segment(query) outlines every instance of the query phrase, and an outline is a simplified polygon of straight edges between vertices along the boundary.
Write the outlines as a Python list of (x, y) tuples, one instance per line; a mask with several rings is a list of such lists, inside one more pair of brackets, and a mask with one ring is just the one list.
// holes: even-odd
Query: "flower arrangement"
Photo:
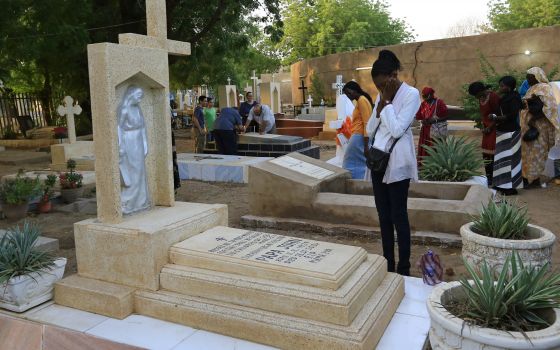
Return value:
[(44, 182), (43, 186), (43, 190), (42, 201), (46, 201), (50, 200), (54, 193), (53, 189), (56, 183), (57, 177), (56, 175), (50, 174), (51, 175), (47, 175), (47, 178)]
[(83, 175), (75, 171), (76, 166), (76, 162), (71, 159), (67, 161), (67, 168), (69, 171), (60, 174), (59, 177), (61, 189), (70, 189), (81, 188), (82, 186)]

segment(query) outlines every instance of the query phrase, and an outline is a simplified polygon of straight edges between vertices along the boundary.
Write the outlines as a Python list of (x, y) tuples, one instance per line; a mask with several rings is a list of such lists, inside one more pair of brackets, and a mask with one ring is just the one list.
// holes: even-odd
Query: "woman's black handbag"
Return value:
[[(370, 147), (366, 153), (366, 164), (369, 169), (373, 172), (381, 173), (385, 173), (386, 169), (387, 169), (391, 154), (396, 144), (402, 136), (396, 139), (391, 146), (388, 152), (373, 147), (376, 135), (379, 128), (381, 124), (381, 119), (373, 135)], [(410, 126), (404, 131), (406, 132)]]
[(523, 141), (528, 142), (532, 142), (538, 139), (539, 135), (539, 132), (537, 128), (533, 126), (530, 126), (529, 130), (526, 131), (523, 136)]

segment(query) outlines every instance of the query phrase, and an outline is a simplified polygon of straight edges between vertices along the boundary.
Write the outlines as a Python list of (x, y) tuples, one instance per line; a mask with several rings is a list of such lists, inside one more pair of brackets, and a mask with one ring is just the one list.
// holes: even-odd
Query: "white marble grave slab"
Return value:
[(323, 288), (338, 289), (348, 277), (367, 257), (367, 253), (363, 248), (266, 233), (218, 226), (188, 239), (173, 246), (170, 251), (170, 257), (172, 262), (177, 264), (223, 272), (235, 273), (253, 277), (258, 277)]
[(248, 183), (248, 166), (273, 159), (269, 157), (249, 157), (230, 155), (220, 155), (185, 153), (181, 153), (177, 155), (178, 168), (181, 180), (196, 180), (214, 182)]
[(334, 172), (312, 164), (308, 163), (304, 161), (293, 158), (289, 156), (285, 156), (269, 161), (272, 163), (299, 173), (305, 175), (312, 177), (316, 179), (323, 179), (329, 176), (334, 174)]

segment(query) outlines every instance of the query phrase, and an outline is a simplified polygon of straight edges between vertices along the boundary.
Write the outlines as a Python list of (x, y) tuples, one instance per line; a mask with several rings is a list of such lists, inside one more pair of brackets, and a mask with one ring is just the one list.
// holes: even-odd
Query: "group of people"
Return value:
[(488, 184), (505, 195), (517, 195), (517, 189), (545, 186), (545, 166), (548, 158), (549, 152), (556, 143), (560, 145), (560, 129), (558, 117), (558, 107), (551, 87), (544, 71), (538, 67), (533, 67), (526, 72), (527, 91), (521, 91), (523, 95), (516, 89), (517, 85), (516, 79), (511, 76), (505, 76), (500, 79), (498, 93), (492, 91), (490, 87), (479, 81), (471, 83), (469, 87), (469, 94), (478, 98), (483, 126), (482, 152), (486, 163), (486, 173)]
[(254, 101), (253, 96), (251, 92), (246, 92), (246, 101), (241, 103), (239, 109), (231, 107), (222, 108), (219, 113), (213, 106), (212, 98), (204, 96), (198, 97), (198, 103), (194, 110), (193, 126), (193, 130), (195, 145), (195, 153), (203, 153), (207, 142), (214, 140), (219, 153), (226, 155), (233, 155), (237, 154), (237, 132), (249, 132), (252, 128), (262, 134), (269, 133), (273, 133), (276, 131), (274, 114), (269, 106)]

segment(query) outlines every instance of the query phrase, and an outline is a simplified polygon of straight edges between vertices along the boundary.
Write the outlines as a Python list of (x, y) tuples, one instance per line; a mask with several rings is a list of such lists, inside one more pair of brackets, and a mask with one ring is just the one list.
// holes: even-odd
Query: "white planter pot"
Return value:
[(7, 282), (0, 285), (0, 307), (16, 312), (22, 312), (49, 300), (53, 298), (53, 285), (63, 277), (65, 267), (67, 262), (67, 258), (59, 258), (55, 260), (55, 266), (51, 269), (46, 269), (33, 274), (15, 277), (11, 279)]
[(501, 271), (507, 256), (514, 250), (518, 253), (524, 264), (539, 267), (551, 262), (552, 251), (556, 238), (552, 232), (544, 228), (530, 224), (528, 228), (528, 233), (531, 238), (526, 240), (517, 240), (493, 238), (481, 235), (476, 233), (471, 230), (472, 222), (462, 226), (460, 230), (462, 241), (462, 255), (472, 266), (478, 266), (485, 258), (490, 267), (494, 267), (497, 271)]
[(558, 309), (550, 310), (545, 317), (553, 322), (551, 326), (542, 330), (524, 333), (530, 340), (529, 342), (521, 332), (508, 332), (487, 328), (466, 325), (463, 321), (450, 313), (441, 305), (452, 298), (464, 297), (459, 282), (439, 284), (429, 296), (427, 306), (431, 321), (429, 336), (432, 350), (474, 350), (489, 349), (493, 350), (520, 349), (560, 349), (560, 313)]

